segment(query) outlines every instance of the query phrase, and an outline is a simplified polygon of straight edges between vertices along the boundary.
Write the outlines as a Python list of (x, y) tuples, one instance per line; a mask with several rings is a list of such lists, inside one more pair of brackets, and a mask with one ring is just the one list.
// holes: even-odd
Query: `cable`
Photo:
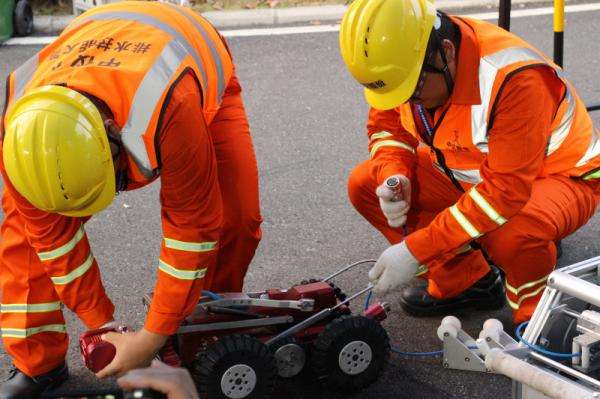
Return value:
[(442, 356), (444, 351), (442, 350), (430, 352), (404, 352), (397, 349), (393, 347), (391, 347), (391, 351), (399, 355), (411, 357), (427, 357)]
[[(434, 351), (430, 352), (405, 352), (391, 346), (391, 351), (397, 354), (402, 356), (413, 357), (435, 357), (443, 355), (443, 350)], [(365, 310), (368, 309), (370, 301), (372, 297), (372, 291), (369, 292), (365, 300), (364, 307)], [(472, 349), (474, 348), (469, 348)]]
[(372, 291), (369, 291), (369, 292), (365, 300), (364, 309), (367, 310), (369, 306), (370, 301), (372, 296)]
[(526, 321), (518, 325), (515, 331), (515, 334), (519, 342), (521, 342), (531, 349), (537, 352), (550, 356), (560, 358), (569, 358), (578, 357), (581, 355), (578, 353), (560, 353), (547, 350), (537, 345), (532, 344), (526, 341), (522, 336), (522, 331), (525, 326), (530, 322)]
[(223, 299), (223, 297), (217, 294), (207, 290), (203, 290), (202, 293), (203, 296), (206, 296), (212, 299), (213, 300), (218, 300)]

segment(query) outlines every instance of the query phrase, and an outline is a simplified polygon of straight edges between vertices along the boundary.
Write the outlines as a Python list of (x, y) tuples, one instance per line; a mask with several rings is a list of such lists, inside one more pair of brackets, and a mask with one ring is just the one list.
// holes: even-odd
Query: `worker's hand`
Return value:
[(166, 395), (168, 399), (198, 399), (198, 394), (193, 381), (188, 371), (183, 368), (177, 368), (169, 366), (157, 360), (153, 360), (151, 367), (147, 368), (131, 370), (122, 377), (117, 380), (118, 385), (126, 390), (145, 388), (150, 388), (160, 392)]
[(374, 266), (369, 272), (369, 279), (374, 285), (373, 292), (378, 296), (384, 295), (393, 289), (395, 289), (399, 286), (408, 282), (414, 278), (419, 266), (419, 263), (406, 246), (405, 241), (391, 246), (384, 251), (380, 256)]
[(386, 181), (391, 178), (396, 177), (400, 182), (400, 188), (397, 190), (390, 189), (385, 183), (376, 188), (376, 194), (379, 198), (380, 207), (388, 222), (389, 226), (394, 228), (403, 226), (406, 222), (408, 212), (410, 208), (411, 185), (409, 180), (406, 176), (398, 174), (387, 178)]
[(96, 374), (99, 378), (122, 374), (132, 369), (148, 366), (155, 355), (166, 342), (167, 337), (162, 335), (152, 333), (144, 329), (139, 330), (141, 331), (120, 333), (110, 332), (102, 336), (102, 339), (114, 345), (116, 349), (116, 353), (112, 362)]

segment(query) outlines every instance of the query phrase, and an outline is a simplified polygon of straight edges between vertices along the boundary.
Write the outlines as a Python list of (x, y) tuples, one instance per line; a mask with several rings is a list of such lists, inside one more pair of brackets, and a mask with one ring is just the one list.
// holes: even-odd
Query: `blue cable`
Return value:
[[(561, 353), (549, 351), (536, 345), (531, 344), (522, 338), (522, 329), (529, 323), (527, 321), (520, 324), (516, 329), (515, 334), (518, 340), (534, 351), (550, 356), (560, 358), (568, 358), (579, 357), (580, 353)], [(391, 351), (399, 355), (413, 357), (420, 357), (439, 356), (443, 355), (443, 350), (428, 352), (405, 352), (393, 347), (392, 346)], [(372, 295), (372, 291), (370, 291), (366, 297), (364, 306), (365, 310), (368, 308)], [(477, 347), (469, 347), (469, 349), (477, 349)]]
[[(426, 357), (443, 356), (443, 350), (428, 352), (405, 352), (391, 346), (391, 351), (397, 354), (402, 356), (415, 357)], [(368, 309), (370, 301), (372, 297), (372, 291), (369, 292), (365, 300), (364, 309)]]
[(522, 336), (522, 331), (525, 326), (530, 322), (526, 321), (518, 325), (515, 331), (515, 334), (518, 340), (524, 344), (529, 348), (537, 352), (550, 356), (560, 358), (569, 358), (578, 357), (581, 355), (578, 353), (560, 353), (547, 350), (537, 345), (532, 344), (526, 341)]
[(443, 354), (443, 350), (436, 351), (430, 352), (404, 352), (397, 349), (393, 347), (391, 347), (391, 351), (399, 355), (413, 357), (427, 357), (442, 356)]
[(218, 300), (223, 299), (223, 297), (211, 291), (206, 290), (202, 290), (201, 294), (210, 298), (213, 300)]

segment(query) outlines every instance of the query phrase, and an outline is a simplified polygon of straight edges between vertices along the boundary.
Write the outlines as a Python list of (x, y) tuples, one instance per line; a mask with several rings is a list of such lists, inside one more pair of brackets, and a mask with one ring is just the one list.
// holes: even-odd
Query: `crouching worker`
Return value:
[(68, 339), (60, 304), (75, 312), (88, 329), (96, 329), (112, 321), (114, 307), (103, 288), (99, 267), (92, 253), (84, 227), (86, 219), (107, 207), (119, 191), (137, 189), (161, 177), (160, 201), (163, 233), (154, 297), (143, 328), (135, 333), (107, 335), (117, 348), (115, 360), (97, 375), (103, 377), (147, 365), (168, 336), (176, 331), (182, 319), (192, 312), (203, 288), (218, 291), (240, 291), (246, 271), (261, 237), (257, 169), (254, 151), (234, 66), (225, 41), (208, 22), (188, 9), (163, 3), (135, 1), (97, 7), (75, 19), (60, 36), (10, 75), (7, 88), (7, 108), (3, 117), (2, 170), (4, 181), (2, 239), (0, 246), (0, 277), (2, 296), (1, 332), (4, 344), (16, 367), (11, 378), (0, 387), (0, 398), (33, 397), (67, 379), (66, 355)]
[[(358, 211), (393, 244), (382, 253), (369, 275), (379, 295), (395, 289), (419, 275), (428, 284), (404, 289), (399, 295), (402, 308), (416, 316), (446, 314), (462, 307), (499, 308), (505, 304), (505, 294), (516, 323), (530, 318), (557, 260), (556, 242), (583, 226), (595, 212), (599, 200), (600, 156), (599, 134), (573, 86), (564, 78), (562, 70), (529, 43), (491, 24), (470, 18), (454, 17), (438, 12), (431, 1), (357, 0), (351, 4), (341, 24), (340, 39), (341, 53), (350, 72), (364, 87), (366, 98), (371, 107), (368, 124), (370, 159), (355, 167), (349, 179), (349, 198)], [(502, 268), (506, 276), (505, 291), (499, 273), (491, 269), (480, 248), (484, 249), (492, 263)]]

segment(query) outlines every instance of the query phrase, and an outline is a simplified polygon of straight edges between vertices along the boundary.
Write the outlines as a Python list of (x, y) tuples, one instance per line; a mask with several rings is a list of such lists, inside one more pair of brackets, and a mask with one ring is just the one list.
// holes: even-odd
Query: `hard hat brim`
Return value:
[(91, 204), (84, 208), (70, 211), (63, 211), (58, 213), (68, 216), (75, 217), (84, 217), (96, 214), (108, 207), (112, 202), (116, 194), (116, 185), (114, 171), (111, 161), (110, 166), (111, 170), (102, 191), (95, 200)]
[(391, 90), (389, 90), (383, 93), (365, 87), (364, 92), (366, 100), (373, 108), (381, 110), (387, 110), (395, 108), (407, 102), (415, 91), (417, 85), (425, 55), (424, 52), (420, 55), (420, 59), (417, 64), (419, 67), (412, 70), (402, 84)]

